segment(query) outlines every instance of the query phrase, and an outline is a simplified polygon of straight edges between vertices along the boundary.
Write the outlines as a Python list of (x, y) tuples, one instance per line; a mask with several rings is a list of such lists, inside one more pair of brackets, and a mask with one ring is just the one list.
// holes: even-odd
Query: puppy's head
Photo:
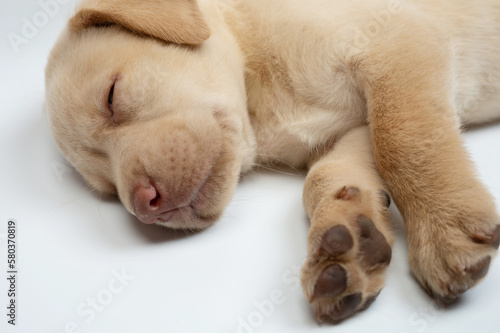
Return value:
[(127, 209), (145, 223), (156, 223), (174, 228), (205, 228), (218, 219), (231, 197), (241, 172), (252, 166), (254, 153), (254, 140), (245, 106), (246, 99), (241, 59), (231, 35), (226, 31), (218, 13), (214, 11), (212, 36), (195, 0), (111, 0), (84, 2), (53, 49), (46, 70), (46, 105), (55, 139), (62, 152), (95, 190), (104, 193), (117, 194)]

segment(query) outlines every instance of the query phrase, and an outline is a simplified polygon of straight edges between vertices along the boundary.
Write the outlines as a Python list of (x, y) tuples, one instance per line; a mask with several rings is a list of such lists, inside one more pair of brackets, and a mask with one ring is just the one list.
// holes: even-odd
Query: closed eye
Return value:
[(111, 112), (112, 117), (113, 115), (113, 96), (115, 84), (114, 82), (110, 89), (108, 97), (108, 107)]

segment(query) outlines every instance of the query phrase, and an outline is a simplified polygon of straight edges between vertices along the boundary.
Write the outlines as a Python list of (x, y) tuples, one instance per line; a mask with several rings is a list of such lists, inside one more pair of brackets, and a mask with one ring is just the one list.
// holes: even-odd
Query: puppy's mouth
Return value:
[(171, 228), (194, 229), (203, 229), (209, 226), (219, 218), (219, 215), (203, 215), (199, 213), (193, 203), (191, 204), (162, 212), (157, 216), (152, 218), (135, 215), (140, 221), (146, 224), (156, 224)]
[[(142, 219), (138, 217), (143, 223), (148, 224), (157, 224), (172, 228), (180, 228), (178, 227), (187, 228), (202, 228), (213, 222), (217, 219), (217, 216), (204, 216), (199, 214), (193, 204), (188, 205), (176, 208), (163, 212), (157, 217), (150, 219)], [(196, 226), (192, 225), (196, 222)]]
[(184, 209), (187, 206), (176, 208), (162, 212), (157, 216), (152, 218), (147, 216), (142, 216), (136, 213), (136, 215), (140, 221), (146, 224), (163, 223), (167, 222), (177, 213), (182, 209)]

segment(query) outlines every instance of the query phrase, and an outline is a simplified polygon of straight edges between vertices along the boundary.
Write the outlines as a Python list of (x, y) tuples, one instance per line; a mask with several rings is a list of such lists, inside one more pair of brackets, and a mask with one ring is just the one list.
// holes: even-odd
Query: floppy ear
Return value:
[(69, 28), (76, 31), (91, 27), (112, 24), (117, 24), (139, 33), (158, 38), (163, 40), (180, 44), (197, 45), (209, 38), (210, 31), (203, 17), (196, 0), (87, 0), (81, 4), (76, 14), (69, 20)]

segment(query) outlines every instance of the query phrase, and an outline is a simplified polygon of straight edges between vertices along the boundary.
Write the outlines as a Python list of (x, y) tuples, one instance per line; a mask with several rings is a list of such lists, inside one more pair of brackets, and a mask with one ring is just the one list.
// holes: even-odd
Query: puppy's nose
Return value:
[(149, 184), (141, 184), (137, 186), (132, 195), (132, 200), (135, 216), (142, 222), (148, 224), (154, 223), (158, 221), (165, 222), (169, 220), (174, 214), (178, 207), (174, 206), (170, 200), (166, 197), (164, 193), (162, 194), (158, 187), (148, 183)]

